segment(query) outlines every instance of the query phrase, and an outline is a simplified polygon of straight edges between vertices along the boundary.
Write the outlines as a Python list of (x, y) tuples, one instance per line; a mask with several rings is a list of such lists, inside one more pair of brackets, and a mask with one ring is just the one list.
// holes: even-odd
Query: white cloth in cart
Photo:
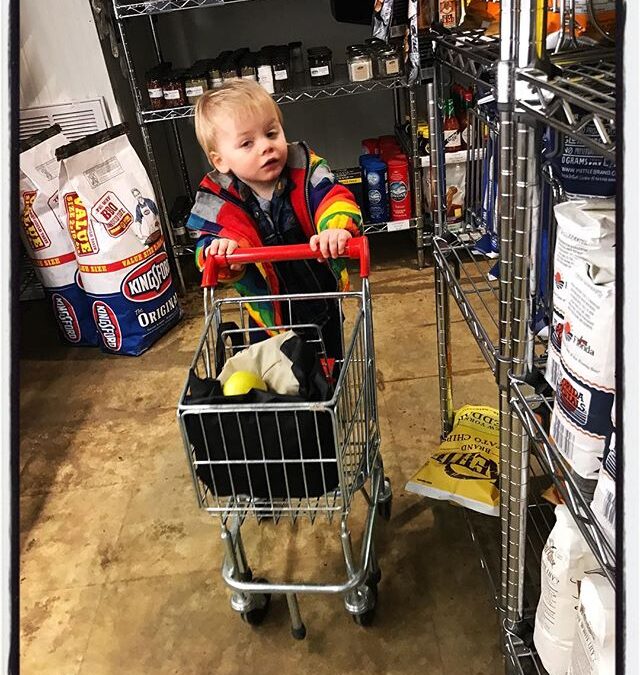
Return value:
[(256, 373), (262, 378), (270, 392), (282, 395), (295, 396), (299, 395), (300, 384), (293, 371), (292, 362), (282, 350), (283, 344), (296, 335), (293, 331), (288, 331), (255, 344), (235, 354), (227, 360), (219, 375), (218, 379), (223, 386), (232, 374), (239, 371), (247, 371)]

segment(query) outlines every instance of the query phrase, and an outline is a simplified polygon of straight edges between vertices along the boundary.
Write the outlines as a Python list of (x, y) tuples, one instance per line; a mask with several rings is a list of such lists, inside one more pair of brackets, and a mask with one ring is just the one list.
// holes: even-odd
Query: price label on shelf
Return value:
[(411, 225), (411, 221), (408, 219), (403, 220), (393, 221), (387, 224), (387, 231), (398, 231), (403, 230), (410, 229)]

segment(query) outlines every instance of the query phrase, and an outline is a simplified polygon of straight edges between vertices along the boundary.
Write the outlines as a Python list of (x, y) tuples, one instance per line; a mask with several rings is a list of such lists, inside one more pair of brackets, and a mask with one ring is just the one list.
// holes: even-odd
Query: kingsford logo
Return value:
[(161, 252), (132, 271), (123, 281), (121, 290), (125, 297), (134, 302), (144, 302), (155, 298), (163, 294), (171, 286), (170, 268), (166, 252)]
[(96, 325), (102, 336), (105, 345), (109, 350), (118, 351), (122, 343), (122, 336), (116, 315), (112, 309), (105, 303), (101, 301), (96, 301), (93, 305), (93, 314)]
[(79, 323), (74, 309), (70, 302), (65, 298), (55, 292), (52, 296), (52, 300), (57, 319), (68, 341), (75, 343), (79, 342), (81, 337)]

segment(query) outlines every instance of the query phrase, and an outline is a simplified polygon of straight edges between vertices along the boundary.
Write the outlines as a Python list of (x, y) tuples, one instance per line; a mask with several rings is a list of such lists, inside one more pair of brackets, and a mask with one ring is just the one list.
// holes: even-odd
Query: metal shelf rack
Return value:
[(495, 36), (486, 36), (482, 29), (474, 29), (472, 30), (455, 30), (431, 34), (435, 44), (435, 55), (440, 64), (470, 79), (481, 88), (494, 90), (496, 65), (499, 59), (500, 39)]
[[(172, 259), (182, 291), (187, 290), (181, 265), (189, 248), (178, 244), (174, 239), (149, 128), (156, 123), (169, 123), (172, 133), (185, 194), (193, 199), (194, 193), (190, 180), (178, 122), (194, 117), (194, 106), (188, 106), (158, 110), (149, 110), (136, 74), (136, 70), (129, 44), (126, 27), (129, 21), (136, 18), (146, 19), (153, 41), (157, 63), (162, 62), (163, 58), (155, 21), (156, 15), (191, 9), (219, 7), (240, 2), (249, 2), (253, 0), (146, 0), (142, 2), (125, 2), (121, 0), (112, 0), (113, 11), (123, 48), (138, 121), (140, 126), (152, 182), (157, 196), (165, 237), (170, 244)], [(294, 80), (291, 90), (273, 95), (274, 100), (279, 104), (330, 99), (353, 95), (390, 91), (394, 91), (394, 110), (396, 127), (400, 124), (401, 102), (400, 93), (404, 94), (404, 102), (410, 121), (411, 130), (408, 155), (411, 166), (412, 189), (414, 205), (414, 217), (395, 225), (392, 223), (366, 226), (365, 232), (385, 232), (397, 229), (411, 229), (416, 231), (416, 253), (418, 268), (424, 265), (425, 244), (422, 199), (422, 183), (417, 144), (417, 109), (415, 87), (409, 85), (405, 77), (395, 77), (358, 82), (349, 82), (345, 65), (339, 64), (335, 67), (336, 79), (332, 84), (321, 87), (312, 86), (305, 77)]]
[[(551, 78), (539, 71), (531, 69), (519, 69), (516, 75), (517, 79), (528, 84), (532, 97), (520, 97), (518, 102), (521, 109), (534, 118), (555, 128), (559, 131), (577, 139), (611, 160), (615, 160), (615, 121), (616, 93), (615, 54), (611, 53), (592, 61), (573, 63), (566, 66), (557, 66), (560, 70), (559, 74)], [(586, 134), (585, 129), (594, 125), (597, 133)]]
[(615, 589), (615, 551), (575, 479), (568, 463), (558, 450), (548, 431), (548, 421), (552, 415), (553, 397), (538, 394), (525, 382), (512, 379), (511, 388), (513, 394), (512, 407), (520, 419), (531, 440), (535, 455), (553, 481), (557, 491), (561, 496), (611, 584)]
[[(532, 643), (532, 627), (540, 589), (540, 556), (554, 520), (551, 505), (543, 500), (540, 486), (553, 487), (564, 501), (610, 582), (615, 580), (615, 552), (562, 456), (554, 445), (543, 420), (550, 417), (552, 399), (538, 393), (525, 382), (534, 381), (544, 363), (544, 344), (531, 328), (532, 288), (539, 286), (531, 267), (538, 248), (539, 220), (547, 203), (541, 198), (546, 177), (540, 159), (540, 129), (544, 124), (576, 139), (608, 159), (614, 159), (616, 142), (615, 113), (616, 75), (610, 48), (576, 48), (577, 41), (566, 35), (557, 54), (546, 54), (536, 23), (535, 0), (501, 0), (501, 37), (486, 37), (479, 31), (433, 29), (431, 36), (436, 58), (434, 84), (427, 87), (431, 146), (429, 163), (434, 236), (435, 281), (441, 427), (443, 437), (451, 429), (453, 410), (449, 300), (452, 296), (496, 379), (500, 414), (500, 516), (493, 527), (470, 512), (467, 520), (502, 621), (508, 675), (546, 675)], [(456, 72), (464, 83), (473, 81), (481, 95), (492, 93), (497, 107), (490, 133), (493, 155), (499, 165), (497, 194), (489, 199), (493, 223), (485, 222), (484, 208), (478, 209), (478, 177), (477, 164), (490, 145), (472, 141), (467, 156), (466, 209), (463, 226), (446, 223), (446, 159), (442, 141), (442, 116), (438, 101), (443, 95), (444, 70)], [(475, 254), (473, 236), (493, 224), (497, 229), (498, 260), (487, 260)], [(487, 268), (497, 263), (495, 280), (487, 278)], [(543, 63), (549, 76), (539, 69)]]
[(117, 20), (121, 19), (148, 16), (161, 14), (190, 9), (195, 9), (211, 7), (216, 7), (250, 1), (252, 0), (155, 0), (135, 1), (115, 0), (114, 4), (115, 12), (115, 16)]
[[(380, 79), (374, 79), (364, 82), (350, 82), (346, 75), (346, 66), (339, 64), (335, 66), (336, 76), (335, 80), (332, 84), (322, 87), (311, 86), (308, 82), (295, 82), (291, 90), (280, 94), (273, 94), (272, 98), (279, 104), (309, 101), (367, 93), (383, 89), (389, 90), (407, 87), (406, 77), (396, 77)], [(194, 105), (156, 110), (140, 110), (141, 121), (146, 124), (194, 117)]]

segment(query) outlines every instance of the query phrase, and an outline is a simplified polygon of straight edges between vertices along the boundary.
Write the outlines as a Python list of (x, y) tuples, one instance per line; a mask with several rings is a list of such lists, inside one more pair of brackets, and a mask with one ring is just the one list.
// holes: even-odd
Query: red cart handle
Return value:
[[(316, 259), (321, 255), (319, 251), (312, 251), (309, 244), (300, 244), (251, 248), (239, 248), (230, 255), (207, 255), (205, 262), (201, 284), (202, 288), (215, 288), (218, 282), (219, 269), (233, 264), (247, 264), (265, 262), (275, 262), (295, 260)], [(370, 257), (368, 240), (365, 235), (347, 240), (343, 257), (353, 259), (360, 259), (360, 278), (368, 278), (370, 269)]]

